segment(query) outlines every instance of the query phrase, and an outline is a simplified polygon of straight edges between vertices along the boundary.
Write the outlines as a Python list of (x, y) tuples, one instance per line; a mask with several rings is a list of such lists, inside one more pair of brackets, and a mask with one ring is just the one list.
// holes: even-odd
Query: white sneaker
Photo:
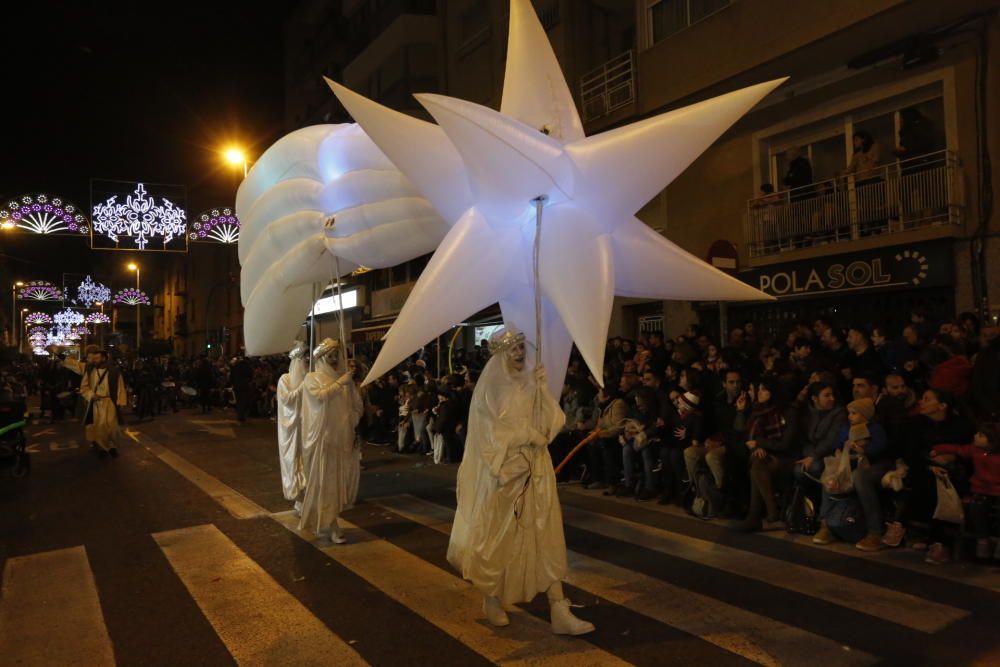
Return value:
[(558, 602), (552, 603), (550, 607), (552, 633), (566, 635), (582, 635), (595, 631), (595, 626), (591, 623), (580, 619), (573, 614), (570, 609), (570, 602), (568, 598), (564, 598)]
[(484, 599), (483, 609), (487, 619), (490, 624), (496, 627), (504, 627), (510, 624), (509, 617), (496, 597), (486, 596)]

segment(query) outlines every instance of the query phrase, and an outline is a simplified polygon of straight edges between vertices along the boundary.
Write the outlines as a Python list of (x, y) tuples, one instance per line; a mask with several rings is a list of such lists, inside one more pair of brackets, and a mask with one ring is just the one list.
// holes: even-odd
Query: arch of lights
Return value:
[(57, 327), (69, 329), (84, 322), (85, 316), (80, 312), (70, 309), (66, 309), (55, 314), (53, 320)]
[(87, 217), (73, 204), (60, 197), (43, 194), (25, 195), (9, 201), (0, 211), (0, 227), (9, 229), (14, 228), (38, 234), (67, 235), (89, 235), (90, 229)]
[(149, 297), (143, 291), (133, 288), (128, 288), (120, 290), (114, 297), (113, 304), (135, 306), (142, 305), (150, 305)]
[(18, 289), (16, 297), (20, 300), (57, 301), (63, 300), (63, 293), (61, 289), (52, 283), (47, 281), (30, 281)]
[(186, 212), (165, 197), (160, 197), (158, 205), (155, 197), (148, 196), (144, 184), (140, 182), (133, 193), (127, 196), (124, 202), (118, 202), (118, 195), (113, 195), (104, 202), (95, 204), (92, 213), (92, 223), (93, 233), (105, 236), (118, 244), (122, 238), (132, 239), (139, 250), (144, 250), (151, 239), (161, 238), (164, 246), (177, 237), (185, 238), (187, 231)]
[(111, 318), (103, 312), (95, 312), (87, 315), (84, 323), (93, 325), (108, 324), (111, 322)]
[(47, 336), (49, 329), (44, 326), (34, 326), (28, 329), (28, 338), (44, 337)]
[(211, 209), (200, 214), (191, 227), (192, 229), (189, 233), (189, 240), (196, 242), (217, 242), (225, 244), (234, 244), (239, 241), (240, 227), (240, 221), (230, 207)]
[(53, 320), (50, 314), (42, 312), (32, 312), (24, 317), (24, 321), (25, 325), (43, 325), (52, 324)]
[(34, 347), (32, 350), (33, 354), (37, 356), (50, 356), (48, 351), (43, 347)]
[(71, 333), (83, 336), (84, 335), (89, 335), (91, 332), (86, 326), (82, 325), (72, 327)]
[(104, 303), (110, 300), (111, 296), (111, 289), (107, 286), (93, 280), (90, 275), (87, 275), (84, 280), (77, 286), (75, 303), (84, 307), (89, 308), (95, 304)]

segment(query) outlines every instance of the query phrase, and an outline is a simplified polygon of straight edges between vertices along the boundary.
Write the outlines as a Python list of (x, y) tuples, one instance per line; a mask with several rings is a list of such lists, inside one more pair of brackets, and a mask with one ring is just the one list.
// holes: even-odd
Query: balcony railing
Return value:
[(898, 233), (933, 225), (960, 225), (962, 210), (960, 184), (960, 169), (955, 155), (949, 151), (940, 151), (876, 168), (867, 172), (831, 179), (749, 200), (744, 232), (750, 257), (761, 257), (814, 246), (854, 240), (877, 235)]
[(580, 88), (584, 122), (606, 115), (633, 102), (635, 96), (633, 52), (629, 50), (615, 57), (581, 77)]

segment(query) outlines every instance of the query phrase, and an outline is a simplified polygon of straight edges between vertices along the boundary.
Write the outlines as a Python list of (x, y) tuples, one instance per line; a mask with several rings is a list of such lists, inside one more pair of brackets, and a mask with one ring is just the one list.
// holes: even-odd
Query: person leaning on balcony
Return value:
[(879, 165), (881, 154), (881, 148), (873, 139), (870, 133), (864, 130), (860, 130), (853, 135), (853, 155), (844, 173), (845, 176), (853, 175), (857, 178), (872, 178), (871, 172)]
[(804, 188), (813, 182), (813, 175), (812, 166), (807, 157), (803, 155), (799, 147), (793, 147), (787, 150), (788, 169), (781, 183), (790, 190), (798, 190), (791, 195), (792, 201), (809, 197), (812, 188)]
[(932, 152), (934, 142), (931, 121), (921, 114), (919, 110), (914, 107), (903, 108), (899, 113), (900, 121), (900, 127), (898, 135), (898, 145), (893, 152), (899, 160), (908, 162), (903, 169), (904, 173), (918, 170), (925, 161), (914, 161), (913, 159)]

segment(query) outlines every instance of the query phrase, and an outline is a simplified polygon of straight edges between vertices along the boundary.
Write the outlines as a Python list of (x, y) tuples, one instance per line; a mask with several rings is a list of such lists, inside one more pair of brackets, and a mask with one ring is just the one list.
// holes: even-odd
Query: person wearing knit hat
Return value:
[(872, 421), (875, 415), (875, 404), (870, 398), (864, 398), (853, 401), (847, 405), (847, 409), (849, 413), (853, 411), (862, 417), (865, 423)]
[[(893, 458), (885, 455), (889, 451), (886, 433), (882, 425), (875, 421), (875, 403), (869, 398), (860, 398), (847, 405), (848, 423), (840, 432), (838, 449), (847, 448), (855, 455), (865, 458), (865, 465), (859, 465), (853, 470), (852, 477), (854, 492), (862, 508), (868, 534), (854, 545), (857, 549), (868, 552), (878, 551), (887, 546), (899, 546), (884, 541), (885, 526), (880, 497), (882, 477), (895, 466)], [(827, 544), (837, 539), (824, 519), (819, 530), (813, 538), (813, 543)], [(833, 501), (828, 492), (824, 490), (820, 515), (825, 518), (832, 509)]]

